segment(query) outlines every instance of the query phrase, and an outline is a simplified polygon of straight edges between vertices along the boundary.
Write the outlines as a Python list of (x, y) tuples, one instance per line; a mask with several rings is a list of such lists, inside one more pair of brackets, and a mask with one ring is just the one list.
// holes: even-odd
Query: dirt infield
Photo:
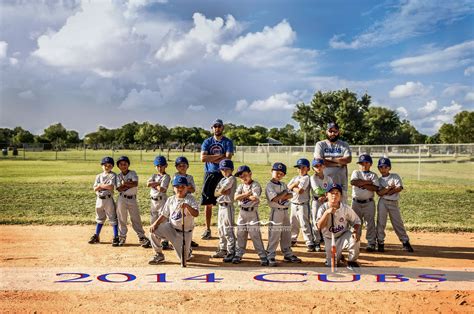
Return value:
[[(167, 290), (134, 289), (123, 291), (114, 286), (105, 291), (83, 288), (72, 285), (62, 291), (56, 283), (52, 291), (44, 287), (40, 289), (14, 288), (4, 284), (1, 292), (0, 311), (80, 312), (99, 311), (105, 312), (128, 311), (184, 311), (191, 310), (199, 312), (214, 311), (234, 312), (243, 311), (267, 312), (272, 311), (282, 312), (291, 311), (314, 312), (374, 312), (421, 311), (474, 312), (473, 284), (470, 280), (470, 288), (461, 290), (448, 289), (410, 290), (406, 291), (381, 289), (365, 290), (338, 290), (329, 285), (323, 290), (295, 290), (290, 287), (285, 292), (253, 287), (246, 291), (244, 286), (234, 291), (220, 289), (218, 284), (200, 284), (199, 289), (193, 291), (170, 284)], [(126, 269), (143, 268), (150, 272), (155, 268), (146, 263), (152, 255), (152, 250), (139, 247), (135, 236), (130, 232), (126, 247), (115, 248), (110, 246), (111, 230), (105, 226), (101, 237), (104, 244), (88, 245), (87, 241), (92, 231), (92, 226), (4, 226), (0, 226), (0, 269), (17, 269), (20, 279), (22, 269), (46, 269), (50, 268), (80, 271), (84, 269)], [(359, 260), (364, 270), (377, 267), (438, 269), (445, 268), (474, 268), (474, 234), (414, 233), (409, 234), (416, 253), (405, 253), (393, 233), (389, 233), (385, 253), (367, 253), (362, 250)], [(263, 272), (276, 271), (297, 271), (304, 267), (323, 268), (323, 253), (307, 253), (302, 242), (293, 250), (305, 263), (298, 265), (289, 265), (282, 262), (281, 256), (276, 256), (280, 264), (275, 268), (258, 268), (258, 259), (249, 241), (249, 252), (244, 257), (244, 262), (238, 266), (225, 264), (209, 257), (217, 246), (217, 238), (208, 241), (196, 240), (201, 246), (194, 251), (194, 256), (186, 272), (199, 270), (214, 271), (225, 274), (227, 282), (235, 276), (243, 277), (246, 271), (258, 269)], [(167, 262), (159, 266), (160, 272), (181, 273), (178, 262), (173, 251), (165, 251)], [(233, 270), (233, 275), (229, 278), (225, 269)], [(202, 231), (199, 227), (195, 232), (196, 239)], [(251, 280), (248, 285), (256, 285)]]

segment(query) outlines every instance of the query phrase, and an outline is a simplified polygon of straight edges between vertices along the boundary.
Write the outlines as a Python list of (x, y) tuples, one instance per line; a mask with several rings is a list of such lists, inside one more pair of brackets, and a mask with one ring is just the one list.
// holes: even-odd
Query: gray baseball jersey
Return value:
[(250, 185), (245, 184), (243, 183), (238, 186), (236, 191), (235, 194), (241, 194), (246, 193), (250, 191), (252, 191), (252, 195), (256, 197), (257, 199), (253, 201), (247, 198), (238, 201), (239, 206), (246, 208), (254, 207), (258, 206), (260, 201), (259, 198), (262, 192), (262, 190), (260, 184), (256, 181), (252, 181)]
[(290, 203), (289, 200), (282, 200), (277, 202), (271, 201), (279, 194), (280, 194), (285, 191), (289, 192), (287, 186), (284, 182), (269, 180), (271, 181), (267, 184), (265, 192), (267, 200), (269, 207), (274, 208), (284, 208), (282, 209), (288, 208)]
[[(394, 173), (390, 173), (387, 177), (380, 177), (378, 181), (380, 187), (385, 188), (389, 186), (403, 187), (402, 179), (399, 175)], [(389, 200), (399, 200), (400, 196), (399, 193), (394, 193), (396, 194), (382, 196), (382, 198)]]
[[(161, 187), (167, 190), (171, 179), (169, 175), (165, 173), (163, 175), (158, 173), (154, 173), (148, 180), (147, 183), (154, 182), (160, 182), (160, 187)], [(155, 188), (151, 188), (150, 192), (150, 196), (155, 198), (160, 196), (164, 197), (166, 196), (166, 192), (160, 192), (160, 190)]]
[[(117, 188), (121, 187), (125, 182), (138, 182), (138, 176), (136, 172), (132, 170), (129, 170), (127, 174), (124, 175), (121, 171), (117, 176)], [(136, 195), (138, 191), (138, 187), (133, 187), (121, 192), (121, 194), (129, 196)]]
[(307, 175), (301, 176), (299, 175), (293, 178), (292, 178), (288, 184), (289, 185), (293, 184), (294, 182), (299, 181), (299, 183), (297, 187), (301, 189), (301, 187), (305, 191), (301, 194), (294, 192), (293, 193), (293, 197), (291, 198), (291, 202), (294, 203), (304, 203), (309, 202), (310, 196), (310, 179), (309, 175)]
[[(199, 205), (194, 196), (188, 194), (183, 198), (179, 198), (175, 195), (168, 198), (162, 211), (162, 215), (169, 218), (169, 221), (174, 228), (181, 230), (182, 226), (181, 225), (183, 219), (181, 205), (185, 203), (187, 204), (199, 212)], [(184, 211), (184, 225), (185, 231), (193, 230), (194, 226), (194, 218), (186, 208)]]
[[(195, 189), (193, 190), (196, 190), (196, 187), (193, 176), (188, 174), (184, 175), (186, 178), (188, 183), (188, 186), (191, 186)], [(182, 176), (184, 176), (182, 175), (177, 172), (177, 173), (174, 174), (173, 179), (173, 181), (175, 177), (179, 175)], [(187, 194), (192, 194), (191, 192), (187, 192)]]
[[(358, 224), (361, 225), (361, 220), (353, 210), (347, 205), (343, 203), (340, 203), (340, 206), (333, 215), (330, 215), (327, 221), (327, 225), (323, 227), (321, 231), (325, 238), (331, 238), (331, 235), (333, 232), (336, 238), (340, 236), (351, 227)], [(328, 203), (325, 203), (319, 208), (317, 218), (318, 222), (328, 208)], [(335, 217), (333, 223), (332, 220), (331, 216)]]
[[(108, 185), (112, 185), (117, 188), (117, 175), (113, 172), (112, 171), (108, 173), (104, 172), (103, 172), (97, 175), (93, 186), (94, 189), (99, 185), (103, 184)], [(100, 191), (96, 191), (96, 195), (100, 197), (107, 196), (113, 196), (114, 192), (109, 190), (104, 190)]]
[(225, 195), (221, 195), (217, 198), (217, 202), (220, 203), (233, 203), (234, 201), (234, 197), (237, 187), (237, 182), (236, 178), (232, 175), (228, 176), (230, 177), (225, 177), (220, 180), (216, 187), (216, 191), (220, 190), (225, 191), (229, 190), (230, 188), (230, 193)]
[[(339, 140), (333, 143), (327, 140), (317, 142), (315, 147), (314, 158), (318, 159), (319, 158), (325, 159), (327, 157), (334, 157), (338, 158), (343, 157), (350, 157), (352, 153), (349, 144), (346, 142)], [(328, 166), (324, 169), (324, 173), (332, 178), (334, 183), (338, 184), (342, 184), (345, 190), (347, 190), (347, 167), (345, 164), (344, 166), (334, 167)]]
[[(354, 180), (371, 180), (374, 185), (379, 186), (378, 177), (374, 172), (370, 171), (368, 171), (354, 170), (351, 176), (351, 181)], [(352, 191), (352, 197), (357, 199), (360, 200), (366, 200), (374, 197), (374, 191), (372, 191), (362, 188), (355, 186), (353, 186)]]

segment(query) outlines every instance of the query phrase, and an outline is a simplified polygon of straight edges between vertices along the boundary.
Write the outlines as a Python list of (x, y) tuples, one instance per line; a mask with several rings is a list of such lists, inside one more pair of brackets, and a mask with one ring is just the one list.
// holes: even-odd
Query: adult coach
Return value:
[(327, 139), (322, 141), (317, 142), (315, 147), (314, 158), (319, 159), (324, 159), (325, 168), (323, 173), (333, 179), (333, 183), (341, 185), (343, 190), (342, 201), (347, 203), (348, 177), (348, 172), (347, 165), (352, 161), (352, 154), (348, 143), (339, 139), (339, 127), (336, 122), (332, 122), (327, 125), (326, 133)]
[(201, 204), (205, 206), (206, 222), (206, 229), (200, 238), (207, 240), (211, 238), (211, 231), (210, 229), (212, 213), (212, 206), (216, 204), (216, 198), (214, 195), (215, 190), (218, 183), (223, 177), (219, 169), (219, 162), (224, 159), (231, 159), (234, 151), (233, 142), (224, 136), (223, 137), (224, 125), (221, 119), (216, 119), (212, 125), (213, 136), (203, 141), (201, 149), (201, 161), (205, 163), (205, 172)]

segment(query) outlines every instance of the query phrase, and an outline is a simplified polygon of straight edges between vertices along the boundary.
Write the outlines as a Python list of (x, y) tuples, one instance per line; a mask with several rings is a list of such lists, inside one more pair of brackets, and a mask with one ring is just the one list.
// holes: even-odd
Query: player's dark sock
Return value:
[(114, 225), (113, 228), (114, 237), (118, 237), (118, 225)]
[(95, 233), (98, 237), (100, 233), (103, 226), (103, 224), (99, 224), (99, 222), (96, 226), (96, 231)]

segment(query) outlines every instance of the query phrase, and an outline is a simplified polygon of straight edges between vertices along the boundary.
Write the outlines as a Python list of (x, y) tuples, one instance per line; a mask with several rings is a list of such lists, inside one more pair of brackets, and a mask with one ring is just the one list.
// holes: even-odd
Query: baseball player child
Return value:
[(151, 225), (158, 219), (165, 204), (167, 199), (166, 193), (171, 179), (169, 175), (166, 173), (167, 161), (164, 156), (157, 156), (154, 160), (154, 165), (156, 168), (157, 172), (150, 177), (147, 182), (147, 187), (150, 187), (151, 208), (150, 213), (151, 213), (150, 217)]
[(114, 160), (110, 157), (104, 157), (101, 161), (103, 172), (97, 175), (93, 187), (97, 197), (96, 200), (96, 222), (97, 222), (95, 234), (90, 239), (88, 243), (92, 244), (100, 242), (100, 232), (107, 217), (113, 228), (113, 232), (114, 236), (112, 242), (112, 246), (118, 246), (119, 242), (116, 210), (113, 197), (114, 189), (116, 186), (116, 174), (111, 171), (114, 166)]
[[(187, 190), (187, 194), (192, 194), (194, 193), (196, 188), (193, 176), (189, 174), (187, 174), (187, 171), (189, 167), (189, 162), (187, 158), (183, 156), (179, 156), (175, 161), (175, 165), (177, 172), (173, 175), (173, 181), (175, 177), (179, 175), (181, 176), (185, 176), (188, 182)], [(166, 239), (162, 243), (163, 249), (165, 249), (165, 247), (169, 247), (169, 243)], [(196, 242), (192, 241), (191, 243), (191, 247), (196, 247), (200, 246)]]
[(321, 251), (320, 243), (325, 240), (323, 240), (321, 232), (317, 227), (316, 221), (318, 208), (327, 201), (326, 194), (326, 190), (329, 186), (333, 184), (332, 180), (329, 176), (324, 174), (324, 159), (320, 158), (316, 159), (313, 159), (312, 164), (313, 169), (316, 173), (310, 177), (310, 183), (312, 195), (311, 214), (311, 223), (313, 230), (315, 241), (315, 249), (317, 252)]
[(318, 208), (317, 222), (318, 229), (322, 231), (325, 243), (326, 259), (326, 266), (330, 266), (331, 260), (332, 237), (334, 234), (336, 250), (336, 262), (338, 265), (342, 258), (342, 250), (347, 249), (349, 253), (347, 267), (350, 268), (359, 267), (357, 260), (359, 255), (360, 239), (360, 235), (359, 231), (361, 224), (360, 218), (357, 215), (349, 206), (341, 201), (343, 189), (339, 184), (333, 184), (327, 188), (327, 195), (328, 201)]
[(267, 250), (269, 265), (273, 267), (277, 265), (275, 257), (278, 244), (280, 244), (280, 248), (284, 256), (284, 260), (293, 263), (301, 263), (301, 260), (293, 254), (291, 247), (291, 226), (288, 211), (289, 203), (289, 199), (293, 197), (292, 193), (288, 190), (287, 185), (280, 180), (286, 175), (287, 167), (282, 163), (278, 162), (273, 164), (271, 174), (272, 174), (272, 178), (266, 187), (265, 194), (270, 207), (269, 232), (269, 237)]
[(379, 181), (380, 189), (376, 193), (380, 196), (377, 208), (378, 212), (377, 219), (377, 234), (378, 252), (384, 252), (385, 229), (387, 221), (387, 214), (389, 215), (394, 231), (403, 245), (403, 249), (409, 252), (414, 252), (409, 240), (401, 215), (399, 204), (400, 193), (403, 189), (403, 185), (400, 176), (394, 173), (390, 173), (391, 167), (391, 161), (387, 158), (381, 158), (378, 162), (378, 168), (381, 174)]
[(138, 205), (137, 201), (138, 183), (138, 176), (135, 171), (129, 170), (130, 162), (129, 158), (126, 156), (121, 156), (117, 161), (117, 165), (121, 172), (117, 176), (117, 190), (119, 194), (117, 202), (117, 213), (119, 229), (119, 246), (123, 246), (126, 242), (128, 213), (130, 213), (130, 218), (134, 231), (138, 234), (139, 242), (143, 247), (150, 247), (150, 240), (145, 236), (145, 232), (143, 228)]
[(240, 178), (242, 183), (238, 186), (233, 200), (237, 201), (240, 208), (239, 217), (237, 221), (237, 237), (236, 254), (231, 263), (237, 264), (240, 263), (245, 252), (247, 241), (249, 234), (259, 257), (261, 266), (268, 266), (268, 261), (266, 252), (264, 247), (260, 230), (260, 221), (258, 213), (259, 198), (262, 192), (260, 184), (252, 179), (252, 174), (251, 170), (248, 166), (242, 165), (237, 170), (235, 176)]
[[(191, 194), (187, 194), (187, 189), (188, 183), (186, 177), (182, 176), (176, 176), (172, 182), (175, 194), (167, 199), (159, 218), (150, 226), (151, 242), (156, 254), (149, 262), (149, 264), (157, 264), (164, 261), (164, 257), (160, 241), (163, 238), (168, 239), (172, 244), (180, 261), (184, 258), (187, 260), (191, 257), (191, 242), (194, 225), (194, 217), (199, 216), (199, 205), (195, 198)], [(182, 257), (183, 237), (185, 241), (185, 246), (184, 251), (187, 256)], [(184, 218), (184, 230), (182, 230), (182, 221)]]
[(315, 245), (313, 233), (310, 221), (310, 209), (309, 205), (310, 197), (310, 178), (308, 175), (310, 168), (310, 161), (304, 158), (300, 158), (297, 162), (295, 166), (298, 170), (298, 175), (291, 179), (288, 185), (288, 189), (293, 192), (293, 196), (291, 199), (291, 227), (292, 245), (296, 245), (297, 239), (301, 228), (303, 233), (303, 237), (306, 243), (308, 253), (309, 252), (315, 252)]
[(223, 262), (232, 262), (235, 255), (235, 242), (236, 242), (234, 230), (234, 215), (235, 211), (233, 201), (234, 203), (234, 197), (237, 186), (236, 178), (232, 174), (234, 167), (233, 162), (229, 159), (225, 159), (219, 162), (219, 169), (223, 176), (217, 185), (215, 192), (215, 196), (217, 197), (218, 209), (218, 221), (219, 243), (219, 247), (216, 253), (211, 258), (223, 258)]
[[(368, 252), (374, 252), (376, 243), (375, 211), (374, 192), (378, 190), (379, 187), (378, 176), (373, 172), (369, 170), (372, 165), (372, 159), (370, 155), (366, 154), (361, 154), (357, 163), (359, 164), (359, 170), (354, 170), (351, 176), (351, 185), (353, 186), (352, 193), (352, 208), (357, 214), (361, 220), (362, 226), (366, 222), (367, 229), (366, 234), (367, 245), (366, 250)], [(362, 231), (362, 227), (359, 230), (359, 237)]]

